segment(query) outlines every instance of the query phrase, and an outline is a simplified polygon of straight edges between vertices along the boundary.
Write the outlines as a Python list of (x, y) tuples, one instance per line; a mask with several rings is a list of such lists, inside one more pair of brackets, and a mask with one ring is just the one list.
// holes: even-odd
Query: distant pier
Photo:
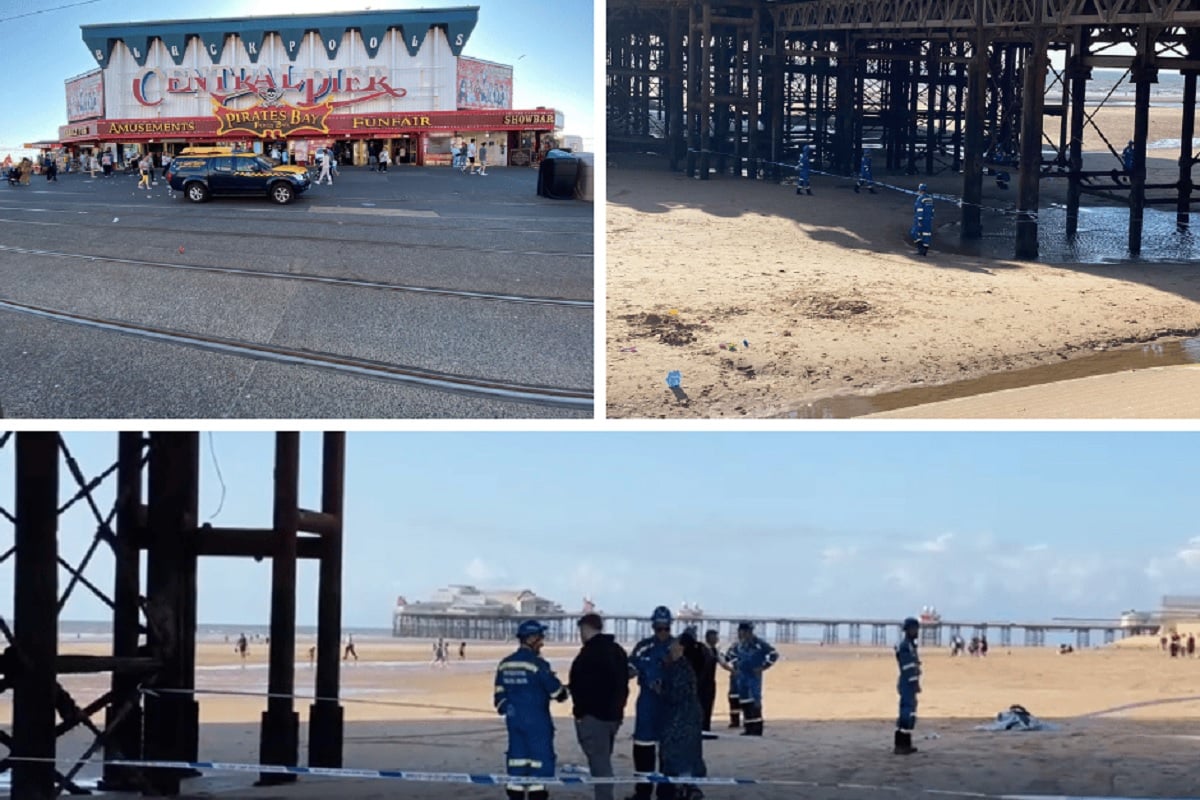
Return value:
[[(797, 618), (707, 616), (675, 619), (673, 630), (677, 634), (693, 624), (703, 633), (706, 629), (716, 629), (724, 642), (735, 638), (739, 621), (754, 621), (758, 634), (774, 644), (787, 644), (819, 642), (823, 645), (891, 647), (900, 637), (900, 620), (801, 617)], [(921, 642), (928, 646), (944, 646), (954, 636), (987, 636), (994, 647), (1046, 646), (1048, 634), (1074, 634), (1077, 649), (1157, 631), (1158, 625), (1129, 625), (1114, 621), (1061, 621), (1032, 623), (942, 620), (922, 625)], [(481, 616), (399, 612), (393, 618), (393, 635), (398, 637), (435, 639), (441, 637), (453, 640), (512, 640), (520, 618), (515, 616)], [(605, 614), (606, 631), (622, 642), (632, 642), (652, 634), (649, 619), (641, 614)], [(560, 614), (538, 617), (549, 628), (547, 639), (554, 642), (578, 642), (577, 622), (580, 614)]]

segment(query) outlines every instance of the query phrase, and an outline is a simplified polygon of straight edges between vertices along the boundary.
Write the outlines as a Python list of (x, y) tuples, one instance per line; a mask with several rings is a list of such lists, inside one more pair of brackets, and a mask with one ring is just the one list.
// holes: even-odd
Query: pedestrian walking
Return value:
[(471, 139), (466, 149), (467, 162), (464, 166), (464, 170), (469, 169), (470, 173), (474, 174), (476, 170), (476, 165), (477, 147), (474, 139)]
[(172, 157), (168, 152), (164, 151), (161, 155), (161, 161), (162, 177), (164, 181), (167, 179), (167, 175), (172, 161)]
[(903, 633), (901, 640), (895, 649), (899, 672), (897, 688), (899, 695), (899, 711), (894, 742), (894, 753), (898, 755), (909, 755), (917, 752), (917, 748), (912, 745), (912, 734), (917, 721), (917, 696), (921, 691), (920, 683), (921, 671), (917, 642), (920, 626), (919, 620), (910, 617), (904, 620), (902, 627)]
[(151, 186), (152, 163), (149, 154), (142, 157), (138, 162), (138, 167), (140, 176), (138, 186), (139, 189), (150, 190)]
[[(569, 674), (569, 688), (573, 701), (573, 714), (578, 742), (588, 761), (590, 773), (593, 777), (613, 777), (612, 755), (616, 736), (621, 725), (629, 692), (628, 655), (612, 635), (603, 633), (603, 620), (598, 614), (590, 613), (583, 616), (578, 623), (582, 646), (571, 666)], [(614, 786), (598, 784), (594, 788), (595, 800), (614, 800)]]
[(872, 162), (871, 157), (869, 152), (864, 152), (861, 160), (859, 177), (854, 188), (855, 193), (860, 193), (861, 188), (865, 188), (872, 194), (876, 193), (873, 180)]
[(805, 144), (802, 148), (798, 167), (798, 171), (796, 187), (796, 194), (803, 194), (812, 195), (810, 182), (811, 160), (811, 144)]
[(466, 644), (468, 644), (464, 641), (460, 643), (459, 650), (459, 657), (460, 661), (466, 660)]
[(240, 655), (244, 667), (244, 665), (248, 655), (248, 640), (245, 634), (243, 632), (239, 637), (235, 646), (235, 652)]
[(754, 634), (754, 623), (746, 621), (738, 625), (738, 644), (735, 653), (734, 667), (738, 675), (739, 697), (744, 714), (744, 729), (741, 735), (762, 736), (764, 728), (763, 711), (763, 673), (778, 661), (778, 653), (772, 646)]
[[(568, 697), (568, 691), (555, 675), (548, 662), (540, 656), (547, 627), (535, 620), (525, 620), (517, 629), (519, 644), (517, 651), (501, 660), (496, 671), (493, 699), (496, 710), (505, 719), (508, 736), (506, 774), (512, 777), (553, 779), (556, 775), (556, 755), (554, 749), (554, 727), (549, 708), (550, 701), (564, 702)], [(544, 783), (507, 783), (506, 793), (509, 800), (547, 800), (550, 795)]]
[(111, 177), (112, 171), (113, 159), (111, 151), (105, 150), (101, 160), (103, 173), (106, 178)]
[(348, 637), (343, 656), (343, 661), (347, 660), (352, 657), (356, 663), (359, 660), (353, 639), (353, 635), (351, 633)]
[(918, 188), (918, 193), (914, 203), (914, 219), (910, 234), (910, 238), (922, 256), (926, 255), (931, 244), (932, 238), (932, 228), (934, 212), (934, 201), (926, 184), (922, 183)]
[(98, 161), (94, 153), (90, 153), (85, 156), (87, 160), (87, 167), (89, 172), (89, 176), (94, 179), (96, 176), (96, 171), (98, 168)]
[(333, 183), (331, 172), (332, 168), (332, 160), (328, 153), (324, 153), (319, 150), (317, 156), (320, 167), (320, 172), (316, 184), (319, 186), (324, 179), (331, 187)]
[(480, 169), (478, 174), (482, 176), (486, 175), (488, 151), (488, 142), (483, 142), (479, 149), (479, 161)]
[(1127, 145), (1122, 152), (1122, 164), (1125, 172), (1132, 174), (1134, 167), (1134, 163), (1136, 148), (1133, 140), (1129, 140)]
[[(662, 674), (672, 639), (671, 633), (672, 615), (666, 606), (658, 606), (651, 614), (652, 635), (638, 642), (629, 656), (629, 677), (636, 677), (639, 690), (635, 708), (636, 712), (633, 740), (633, 763), (635, 772), (645, 774), (655, 772), (658, 765), (658, 747), (663, 716)], [(646, 782), (635, 784), (635, 793), (630, 800), (650, 800), (653, 784)], [(666, 800), (667, 791), (664, 784), (659, 784), (657, 794), (658, 800)]]
[(390, 154), (388, 148), (385, 147), (381, 149), (378, 157), (379, 171), (386, 173), (390, 162)]

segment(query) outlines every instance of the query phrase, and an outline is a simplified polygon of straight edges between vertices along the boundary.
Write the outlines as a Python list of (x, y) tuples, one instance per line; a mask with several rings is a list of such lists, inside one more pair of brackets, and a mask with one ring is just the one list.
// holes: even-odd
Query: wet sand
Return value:
[(1200, 365), (1146, 369), (1051, 383), (914, 406), (864, 416), (868, 418), (978, 419), (999, 418), (1047, 419), (1085, 418), (1090, 419), (1200, 419)]
[[(900, 787), (902, 797), (921, 797), (927, 788), (1003, 793), (1176, 796), (1194, 793), (1193, 756), (1200, 729), (1200, 701), (1165, 702), (1108, 714), (1102, 712), (1126, 705), (1200, 696), (1200, 660), (1168, 660), (1149, 640), (1140, 647), (1112, 647), (1062, 656), (1047, 649), (996, 649), (985, 659), (949, 658), (942, 648), (923, 652), (926, 670), (918, 737), (922, 753), (904, 760), (889, 754), (895, 702), (895, 663), (889, 649), (784, 645), (784, 660), (766, 676), (767, 736), (762, 740), (728, 737), (705, 745), (711, 775)], [(509, 648), (477, 645), (469, 663), (438, 670), (382, 664), (421, 664), (424, 646), (361, 647), (363, 661), (344, 670), (345, 686), (360, 691), (355, 697), (411, 706), (346, 704), (346, 767), (500, 773), (506, 739), (500, 719), (489, 712), (493, 661)], [(498, 788), (401, 783), (353, 779), (304, 779), (289, 788), (249, 788), (254, 776), (239, 773), (189, 781), (189, 797), (325, 798), (334, 793), (345, 800), (404, 797), (472, 800), (502, 796)], [(259, 715), (266, 705), (261, 698), (201, 697), (201, 758), (252, 763), (257, 757)], [(750, 786), (710, 788), (707, 797), (746, 800), (799, 797), (834, 800), (881, 796), (883, 792), (858, 789)], [(971, 730), (1014, 702), (1063, 727), (1060, 732), (992, 734)], [(566, 706), (554, 706), (559, 764), (582, 764)], [(627, 719), (618, 740), (616, 771), (629, 775), (632, 722)], [(265, 670), (222, 670), (248, 687), (265, 686)], [(559, 672), (564, 674), (576, 648), (558, 646), (547, 651)], [(591, 797), (587, 789), (561, 788), (552, 796)], [(223, 652), (204, 653), (209, 668), (221, 666)], [(305, 752), (307, 703), (299, 703)], [(84, 742), (77, 737), (61, 752), (79, 752)], [(201, 669), (197, 680), (202, 686), (217, 670)], [(719, 702), (717, 720), (727, 720)], [(8, 705), (0, 713), (7, 726)]]
[[(984, 242), (967, 247), (958, 243), (958, 208), (939, 202), (934, 250), (924, 259), (906, 245), (912, 198), (899, 192), (854, 195), (848, 182), (817, 176), (812, 197), (797, 197), (791, 187), (724, 176), (701, 182), (666, 171), (660, 160), (612, 153), (608, 179), (608, 415), (615, 417), (798, 417), (812, 403), (916, 387), (927, 387), (1065, 361), (1130, 344), (1173, 341), (1200, 332), (1200, 244), (1174, 233), (1173, 216), (1149, 219), (1145, 248), (1162, 263), (1131, 263), (1122, 255), (1127, 212), (1100, 199), (1082, 218), (1085, 248), (1065, 248), (1060, 237), (1042, 248), (1064, 263), (1030, 263), (1011, 260), (1011, 216), (986, 210)], [(1043, 181), (1043, 241), (1064, 216), (1065, 180)], [(1111, 140), (1122, 146), (1132, 123), (1132, 108), (1104, 109), (1096, 118)], [(1177, 179), (1176, 151), (1152, 150), (1151, 182)], [(1154, 109), (1150, 140), (1178, 137), (1177, 111)], [(985, 178), (984, 203), (992, 209), (1013, 209), (1016, 183), (1005, 192)], [(1090, 168), (1109, 169), (1117, 164), (1096, 136), (1085, 138)], [(927, 180), (935, 193), (958, 196), (962, 176), (946, 173)], [(921, 179), (885, 175), (877, 166), (876, 179), (914, 187)], [(672, 393), (664, 379), (672, 369), (682, 372), (681, 390)]]

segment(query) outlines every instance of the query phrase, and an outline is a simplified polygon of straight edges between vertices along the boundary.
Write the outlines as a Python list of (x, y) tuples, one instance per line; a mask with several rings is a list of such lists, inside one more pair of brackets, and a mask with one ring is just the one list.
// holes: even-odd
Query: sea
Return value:
[[(251, 640), (265, 640), (269, 635), (271, 626), (233, 623), (221, 624), (199, 623), (197, 627), (197, 642), (233, 642), (243, 633)], [(112, 636), (111, 622), (59, 620), (59, 640), (96, 641), (110, 641)], [(391, 627), (359, 627), (350, 626), (342, 628), (342, 636), (353, 635), (356, 641), (387, 640), (393, 639)], [(297, 625), (296, 630), (297, 641), (316, 640), (317, 626)]]

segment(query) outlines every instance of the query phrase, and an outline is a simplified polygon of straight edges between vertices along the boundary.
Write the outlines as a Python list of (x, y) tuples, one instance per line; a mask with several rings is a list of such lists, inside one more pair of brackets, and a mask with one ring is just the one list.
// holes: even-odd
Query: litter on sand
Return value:
[(975, 726), (975, 730), (996, 732), (1015, 731), (1021, 732), (1030, 731), (1056, 731), (1062, 729), (1058, 725), (1040, 720), (1022, 706), (1013, 704), (1008, 710), (1000, 712), (996, 715), (995, 721), (982, 725)]
[(677, 370), (674, 370), (669, 372), (666, 378), (666, 382), (669, 388), (679, 388), (681, 385), (681, 372)]

